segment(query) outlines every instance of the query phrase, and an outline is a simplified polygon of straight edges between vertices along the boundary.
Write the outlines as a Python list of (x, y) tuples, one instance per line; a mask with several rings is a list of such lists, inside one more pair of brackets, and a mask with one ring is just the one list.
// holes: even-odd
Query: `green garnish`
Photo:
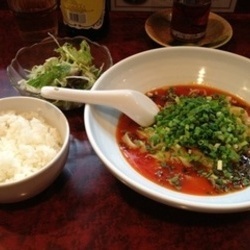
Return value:
[(249, 129), (242, 119), (231, 112), (231, 106), (228, 100), (224, 96), (219, 96), (215, 98), (200, 96), (196, 97), (178, 97), (177, 102), (164, 108), (156, 117), (156, 122), (154, 126), (154, 134), (150, 137), (153, 144), (161, 144), (166, 148), (170, 148), (176, 145), (179, 145), (186, 148), (196, 148), (202, 151), (207, 156), (214, 160), (217, 164), (217, 160), (223, 160), (224, 165), (230, 162), (238, 162), (243, 148), (248, 144), (248, 138), (247, 129)]

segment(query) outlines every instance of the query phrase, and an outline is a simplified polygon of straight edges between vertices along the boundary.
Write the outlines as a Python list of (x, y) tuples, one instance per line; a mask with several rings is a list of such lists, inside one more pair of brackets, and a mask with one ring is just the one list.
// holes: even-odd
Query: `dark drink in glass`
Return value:
[(211, 0), (174, 0), (172, 10), (171, 29), (171, 33), (174, 39), (184, 42), (195, 42), (199, 40), (205, 36), (211, 5)]
[(41, 40), (48, 36), (48, 32), (56, 36), (58, 32), (58, 22), (57, 13), (58, 1), (56, 0), (7, 0), (10, 9), (15, 17), (19, 30), (21, 38), (25, 41), (32, 42), (36, 42)]

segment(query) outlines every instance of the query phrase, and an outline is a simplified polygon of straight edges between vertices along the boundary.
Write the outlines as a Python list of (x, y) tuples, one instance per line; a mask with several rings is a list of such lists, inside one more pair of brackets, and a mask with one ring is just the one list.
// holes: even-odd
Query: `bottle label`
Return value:
[(206, 32), (204, 31), (199, 33), (191, 34), (185, 33), (172, 29), (171, 31), (173, 36), (176, 38), (177, 38), (183, 41), (195, 41), (204, 37)]
[(103, 25), (105, 10), (105, 0), (90, 0), (92, 1), (86, 0), (62, 0), (61, 3), (61, 10), (63, 17), (64, 23), (69, 26), (74, 28), (81, 29), (99, 29)]

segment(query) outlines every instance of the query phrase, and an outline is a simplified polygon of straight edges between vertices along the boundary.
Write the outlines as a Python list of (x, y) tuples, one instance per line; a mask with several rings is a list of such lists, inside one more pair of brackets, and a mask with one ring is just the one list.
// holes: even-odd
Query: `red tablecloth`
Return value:
[[(202, 214), (178, 209), (163, 205), (144, 197), (130, 189), (116, 179), (106, 168), (94, 152), (89, 142), (84, 128), (83, 115), (83, 108), (65, 113), (70, 123), (71, 135), (71, 147), (69, 157), (64, 170), (55, 182), (46, 190), (35, 198), (18, 204), (0, 205), (0, 249), (6, 250), (25, 249), (49, 249), (53, 250), (72, 249), (175, 249), (249, 249), (250, 241), (250, 212), (230, 214)], [(108, 35), (99, 42), (106, 45), (110, 50), (115, 63), (124, 58), (139, 52), (159, 47), (145, 34), (144, 23), (150, 13), (146, 12), (110, 12), (110, 29)], [(0, 9), (0, 98), (18, 94), (10, 85), (6, 73), (6, 67), (14, 56), (18, 49), (25, 45), (20, 39), (11, 14), (5, 9)], [(228, 13), (221, 15), (232, 25), (234, 33), (232, 39), (220, 49), (250, 57), (250, 13)], [(64, 27), (60, 26), (60, 36), (64, 35)]]

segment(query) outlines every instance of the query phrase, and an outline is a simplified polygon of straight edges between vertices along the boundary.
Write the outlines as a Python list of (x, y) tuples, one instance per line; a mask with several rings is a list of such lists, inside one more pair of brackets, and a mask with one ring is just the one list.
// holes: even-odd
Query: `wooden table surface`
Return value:
[[(129, 188), (117, 180), (102, 163), (93, 150), (86, 135), (83, 118), (83, 108), (65, 113), (70, 125), (71, 135), (71, 146), (68, 160), (63, 171), (53, 184), (35, 198), (16, 204), (0, 205), (0, 250), (33, 249), (61, 250), (68, 249), (144, 249), (168, 249), (172, 250), (187, 249), (235, 249), (240, 250), (249, 249), (250, 241), (250, 212), (245, 212), (229, 214), (206, 214), (178, 209), (161, 204), (144, 197)], [(110, 29), (108, 35), (99, 42), (106, 45), (110, 50), (115, 63), (129, 56), (139, 52), (159, 47), (145, 34), (144, 23), (151, 13), (147, 12), (110, 12)], [(0, 98), (19, 94), (10, 85), (6, 72), (6, 67), (19, 49), (27, 44), (20, 40), (12, 15), (6, 8), (4, 3), (0, 6)], [(250, 58), (250, 13), (243, 8), (241, 12), (219, 14), (231, 24), (234, 32), (232, 39), (220, 49), (238, 54)], [(64, 29), (60, 22), (59, 35), (64, 36)]]

